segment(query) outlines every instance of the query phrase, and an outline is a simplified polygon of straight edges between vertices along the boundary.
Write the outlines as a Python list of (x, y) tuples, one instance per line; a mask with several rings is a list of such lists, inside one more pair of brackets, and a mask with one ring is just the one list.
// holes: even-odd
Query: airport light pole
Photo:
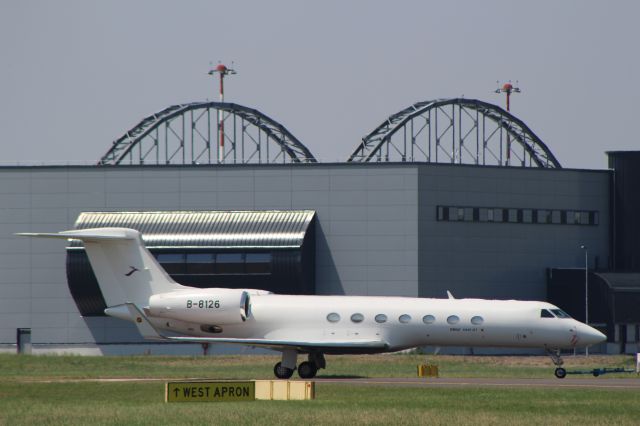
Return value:
[[(581, 245), (580, 248), (584, 250), (585, 256), (585, 324), (589, 325), (588, 324), (588, 247), (585, 245)], [(589, 355), (588, 345), (585, 348), (585, 356)]]
[[(210, 70), (208, 74), (214, 76), (212, 75), (219, 74), (219, 98), (221, 103), (224, 103), (224, 76), (236, 74), (235, 70), (227, 67), (223, 64), (218, 64), (215, 68)], [(225, 140), (224, 125), (224, 113), (222, 109), (219, 109), (218, 114), (219, 141), (218, 152), (218, 163), (223, 163), (225, 157), (224, 138)]]
[[(520, 88), (515, 86), (510, 82), (504, 84), (503, 86), (496, 89), (495, 93), (506, 93), (506, 109), (510, 114), (510, 98), (512, 93), (519, 93), (521, 92)], [(506, 165), (508, 166), (510, 165), (511, 149), (511, 142), (510, 135), (507, 131), (507, 141), (506, 156), (507, 154)], [(499, 81), (495, 82), (499, 85)], [(518, 83), (516, 80), (516, 84)]]

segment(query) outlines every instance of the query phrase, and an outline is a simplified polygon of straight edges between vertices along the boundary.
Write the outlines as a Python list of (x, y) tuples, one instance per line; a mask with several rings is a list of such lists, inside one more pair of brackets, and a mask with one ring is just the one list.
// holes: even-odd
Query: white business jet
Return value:
[[(539, 348), (547, 351), (556, 366), (555, 374), (559, 379), (566, 376), (559, 350), (587, 346), (604, 341), (606, 336), (593, 328), (572, 318), (556, 306), (543, 302), (506, 300), (456, 299), (449, 293), (449, 299), (352, 296), (312, 296), (278, 295), (263, 290), (187, 287), (174, 282), (146, 248), (138, 231), (124, 228), (100, 228), (48, 233), (26, 233), (18, 235), (82, 240), (108, 307), (105, 311), (106, 315), (134, 322), (144, 338), (182, 342), (239, 344), (273, 349), (282, 353), (282, 359), (273, 367), (276, 378), (289, 379), (297, 368), (300, 378), (313, 378), (319, 369), (326, 367), (324, 354), (366, 354), (391, 352), (427, 345), (436, 346)], [(308, 354), (308, 360), (297, 364), (298, 354)]]

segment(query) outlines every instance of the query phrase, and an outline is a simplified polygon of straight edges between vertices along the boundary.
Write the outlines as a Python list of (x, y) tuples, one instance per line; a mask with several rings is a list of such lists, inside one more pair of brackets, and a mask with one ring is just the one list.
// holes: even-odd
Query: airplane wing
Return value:
[(381, 340), (368, 340), (364, 339), (352, 340), (337, 340), (307, 341), (260, 339), (220, 338), (196, 337), (189, 337), (178, 336), (174, 337), (165, 337), (170, 340), (193, 343), (218, 343), (239, 344), (278, 350), (289, 348), (294, 348), (301, 351), (305, 351), (313, 349), (331, 353), (334, 352), (346, 353), (353, 352), (378, 352), (388, 349), (389, 345), (385, 342)]
[(388, 343), (382, 340), (376, 340), (364, 339), (305, 341), (294, 340), (272, 339), (221, 338), (209, 337), (169, 336), (161, 334), (148, 320), (144, 313), (134, 303), (127, 303), (125, 304), (139, 331), (145, 339), (166, 340), (188, 343), (217, 343), (238, 344), (278, 350), (294, 348), (300, 351), (319, 350), (330, 353), (369, 352), (373, 353), (383, 351), (389, 348)]

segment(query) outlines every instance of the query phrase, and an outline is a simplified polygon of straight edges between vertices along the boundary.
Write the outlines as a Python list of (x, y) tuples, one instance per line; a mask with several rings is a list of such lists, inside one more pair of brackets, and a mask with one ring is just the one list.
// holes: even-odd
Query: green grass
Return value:
[[(280, 358), (276, 356), (181, 356), (114, 356), (94, 357), (69, 355), (37, 356), (18, 356), (10, 354), (0, 354), (0, 380), (20, 379), (133, 377), (148, 378), (208, 378), (213, 377), (223, 379), (273, 379), (273, 366)], [(319, 377), (361, 376), (366, 377), (415, 377), (417, 365), (428, 361), (438, 365), (442, 377), (482, 377), (551, 378), (555, 368), (549, 358), (544, 356), (447, 356), (388, 354), (371, 356), (327, 356), (327, 369), (319, 371)], [(566, 369), (591, 369), (597, 367), (616, 367), (635, 368), (633, 356), (564, 356)], [(607, 375), (609, 377), (627, 377), (624, 375)]]
[[(316, 399), (311, 401), (268, 401), (216, 403), (164, 403), (164, 382), (129, 382), (57, 381), (63, 379), (130, 377), (143, 378), (271, 378), (271, 367), (277, 358), (272, 356), (176, 357), (152, 356), (123, 357), (29, 356), (0, 355), (0, 425), (45, 424), (96, 425), (111, 424), (385, 424), (636, 424), (640, 415), (640, 396), (637, 391), (623, 390), (555, 388), (493, 388), (475, 387), (453, 388), (373, 386), (316, 383)], [(543, 357), (481, 357), (440, 356), (428, 358), (439, 365), (444, 377), (496, 376), (509, 377), (552, 377), (553, 364)], [(329, 369), (322, 372), (324, 376), (414, 377), (416, 364), (424, 361), (424, 356), (404, 355), (383, 355), (379, 356), (328, 357)], [(568, 367), (583, 368), (589, 366), (631, 367), (632, 357), (566, 357)]]

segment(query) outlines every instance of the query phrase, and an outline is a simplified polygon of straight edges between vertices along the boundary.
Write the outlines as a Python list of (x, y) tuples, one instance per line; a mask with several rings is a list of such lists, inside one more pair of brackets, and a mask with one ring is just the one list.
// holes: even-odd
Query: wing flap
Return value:
[(363, 339), (355, 340), (334, 340), (302, 341), (274, 339), (258, 339), (224, 338), (193, 337), (183, 336), (177, 336), (175, 337), (166, 337), (170, 340), (175, 341), (197, 343), (217, 343), (238, 344), (276, 349), (281, 348), (295, 348), (302, 349), (323, 348), (339, 350), (383, 350), (389, 347), (387, 343), (381, 340), (367, 340)]

